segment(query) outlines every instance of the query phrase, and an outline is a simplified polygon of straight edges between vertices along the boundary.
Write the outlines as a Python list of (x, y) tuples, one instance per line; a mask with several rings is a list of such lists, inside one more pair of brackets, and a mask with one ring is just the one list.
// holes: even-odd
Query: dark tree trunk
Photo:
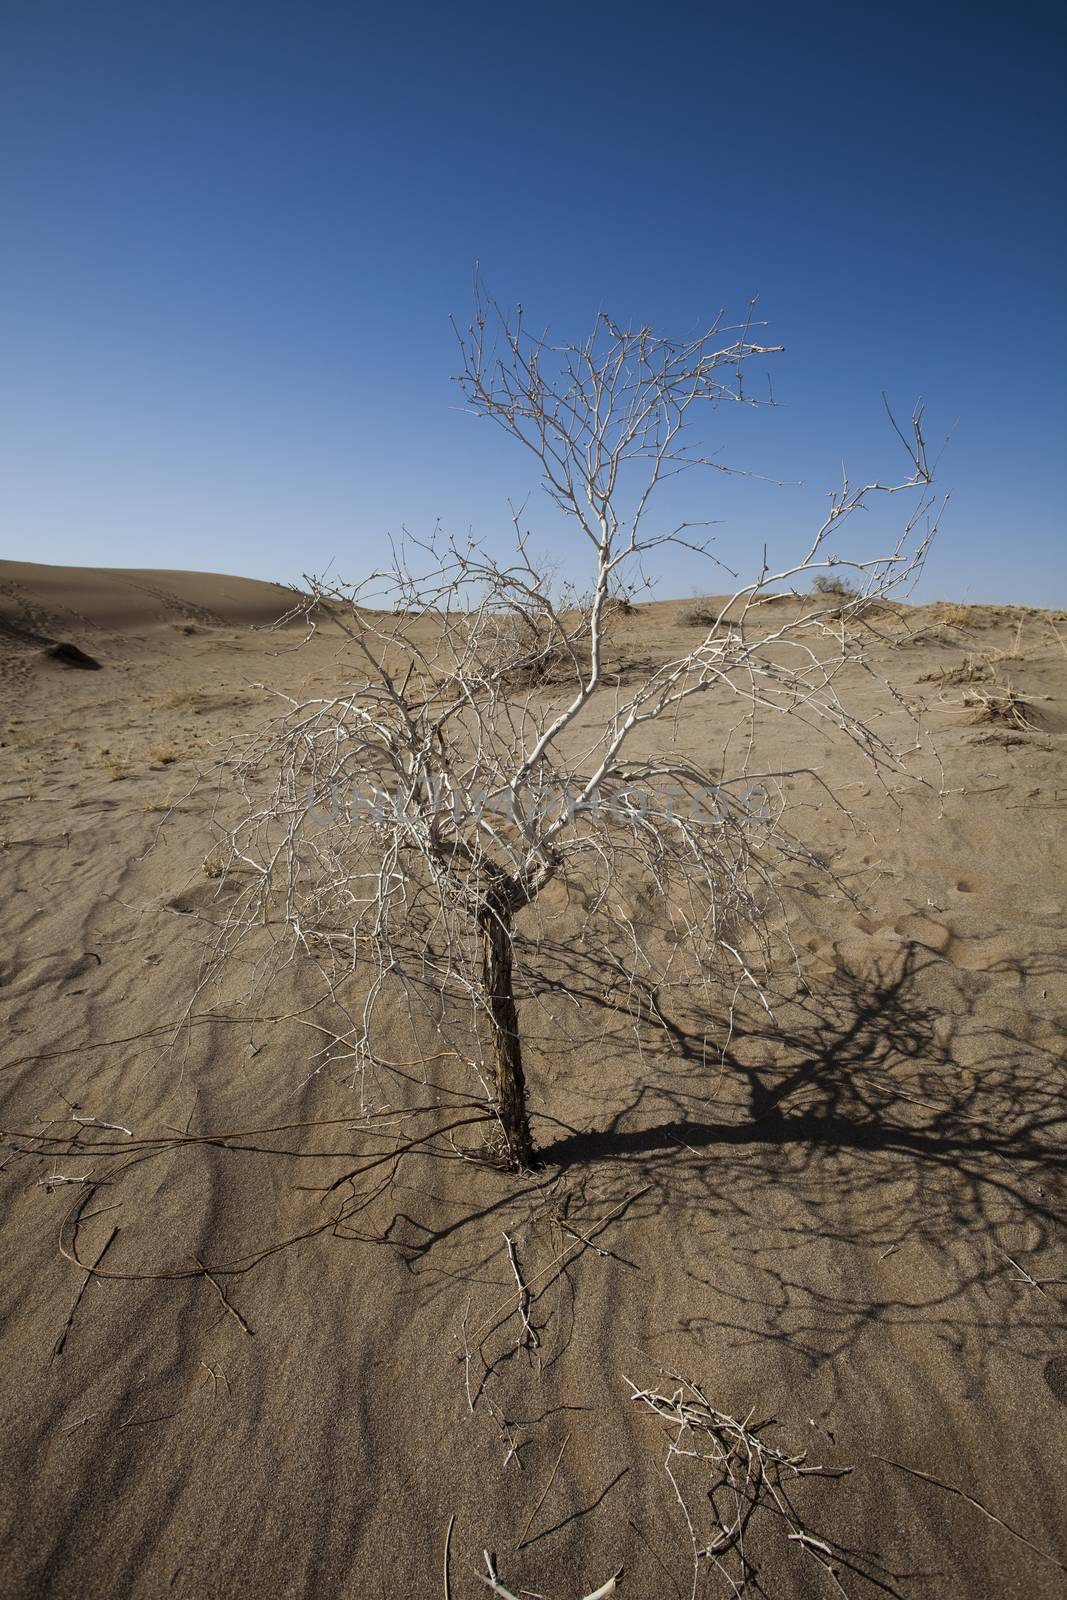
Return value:
[(490, 1022), (495, 1062), (495, 1103), (511, 1162), (516, 1168), (525, 1169), (533, 1165), (535, 1157), (526, 1104), (526, 1093), (517, 1015), (513, 990), (513, 961), (512, 934), (515, 909), (525, 901), (511, 883), (502, 883), (489, 890), (478, 916), (482, 944), (483, 984)]

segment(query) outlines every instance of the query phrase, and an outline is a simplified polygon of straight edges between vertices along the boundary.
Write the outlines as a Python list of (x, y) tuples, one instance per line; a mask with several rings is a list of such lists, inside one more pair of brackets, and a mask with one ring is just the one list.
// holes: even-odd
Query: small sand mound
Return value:
[(45, 650), (46, 656), (61, 663), (66, 666), (88, 670), (100, 670), (102, 664), (75, 645), (69, 642), (55, 642)]

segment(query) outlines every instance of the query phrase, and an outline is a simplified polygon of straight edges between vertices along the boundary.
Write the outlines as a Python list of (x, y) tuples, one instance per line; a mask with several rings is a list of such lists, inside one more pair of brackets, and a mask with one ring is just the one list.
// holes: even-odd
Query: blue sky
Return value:
[[(565, 337), (582, 335), (599, 309), (680, 335), (758, 295), (774, 357), (775, 410), (715, 412), (705, 438), (730, 461), (787, 484), (688, 477), (685, 514), (718, 519), (722, 558), (749, 575), (766, 541), (783, 556), (801, 546), (845, 464), (857, 480), (900, 468), (881, 392), (904, 417), (921, 394), (933, 446), (953, 430), (938, 478), (953, 500), (919, 594), (1063, 606), (1067, 601), (1062, 468), (1064, 433), (1064, 25), (1061, 7), (678, 5), (372, 5), (333, 3), (6, 3), (0, 19), (0, 328), (0, 555), (36, 561), (205, 569), (287, 579), (328, 566), (355, 579), (376, 563), (385, 533), (443, 522), (498, 543), (508, 536), (508, 502), (533, 488), (530, 463), (489, 428), (459, 412), (450, 313), (465, 314), (476, 259), (491, 290)], [(667, 560), (658, 576), (661, 596), (722, 587), (694, 558)], [(567, 561), (554, 521), (531, 500), (526, 521)]]

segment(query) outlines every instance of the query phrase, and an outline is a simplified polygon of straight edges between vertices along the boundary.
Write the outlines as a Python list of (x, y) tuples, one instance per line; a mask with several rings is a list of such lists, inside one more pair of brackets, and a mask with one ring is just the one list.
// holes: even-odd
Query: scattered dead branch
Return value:
[(1067, 1279), (1048, 1278), (1044, 1279), (1036, 1279), (1013, 1257), (997, 1245), (998, 1250), (1015, 1269), (1018, 1274), (1018, 1281), (1037, 1290), (1047, 1298), (1046, 1287), (1067, 1287)]
[[(87, 1185), (95, 1187), (100, 1180), (89, 1175), (81, 1176), (70, 1175), (54, 1172), (37, 1180), (37, 1187), (44, 1187), (48, 1193), (52, 1193), (55, 1188), (66, 1184)], [(22, 1151), (21, 1153), (35, 1153)]]
[(527, 1543), (529, 1533), (534, 1521), (546, 1499), (550, 1491), (563, 1456), (569, 1444), (572, 1435), (568, 1434), (563, 1442), (543, 1490), (529, 1517), (516, 1547), (520, 1551)]
[(452, 1535), (456, 1519), (456, 1514), (452, 1513), (449, 1518), (446, 1532), (443, 1557), (443, 1568), (444, 1600), (451, 1600), (452, 1591), (451, 1586), (450, 1561)]
[(519, 1291), (519, 1312), (522, 1324), (522, 1330), (518, 1341), (519, 1345), (524, 1345), (528, 1348), (537, 1348), (541, 1342), (529, 1319), (530, 1293), (523, 1279), (517, 1258), (514, 1243), (506, 1231), (503, 1235), (507, 1249), (509, 1260)]
[(99, 1266), (119, 1230), (117, 1226), (113, 1226), (91, 1269), (86, 1269), (84, 1278), (78, 1290), (65, 1323), (53, 1346), (50, 1361), (55, 1359), (62, 1354), (69, 1334), (72, 1328), (75, 1316), (86, 1288)]
[(226, 1312), (234, 1319), (245, 1334), (250, 1337), (254, 1337), (254, 1333), (244, 1318), (228, 1300), (222, 1287), (216, 1278), (198, 1256), (194, 1257), (204, 1276), (211, 1284), (215, 1290)]
[(72, 1120), (87, 1126), (99, 1127), (123, 1133), (129, 1138), (134, 1138), (133, 1131), (123, 1125), (106, 1121), (95, 1116), (79, 1114), (76, 1110), (72, 1115)]
[[(495, 1556), (486, 1549), (483, 1554), (486, 1565), (486, 1572), (478, 1575), (481, 1581), (502, 1600), (520, 1600), (520, 1598), (502, 1584), (496, 1569)], [(584, 1596), (582, 1600), (608, 1600), (608, 1597), (617, 1593), (624, 1569), (620, 1567), (608, 1580), (594, 1591)]]
[[(547, 1285), (542, 1282), (552, 1274), (551, 1282), (574, 1257), (575, 1253), (587, 1248), (593, 1248), (592, 1241), (626, 1208), (654, 1187), (648, 1184), (636, 1191), (627, 1195), (602, 1218), (590, 1225), (588, 1236), (579, 1236), (527, 1282), (526, 1290), (529, 1294), (535, 1285), (539, 1285), (538, 1294), (542, 1293)], [(515, 1296), (511, 1295), (494, 1310), (474, 1331), (472, 1337), (477, 1340), (482, 1340), (490, 1330), (496, 1327), (520, 1310), (521, 1302), (517, 1303)]]
[[(701, 1562), (709, 1560), (737, 1593), (750, 1575), (744, 1545), (746, 1528), (754, 1513), (761, 1510), (775, 1514), (788, 1528), (787, 1537), (822, 1565), (843, 1593), (836, 1569), (845, 1555), (831, 1541), (818, 1537), (805, 1528), (788, 1495), (785, 1480), (805, 1476), (836, 1478), (849, 1474), (853, 1468), (808, 1465), (805, 1452), (790, 1455), (768, 1444), (761, 1435), (771, 1423), (753, 1423), (753, 1412), (740, 1421), (714, 1408), (697, 1385), (671, 1374), (671, 1381), (679, 1385), (670, 1395), (642, 1388), (626, 1378), (632, 1397), (670, 1425), (665, 1468), (686, 1522), (693, 1550), (693, 1597), (697, 1592)], [(680, 1463), (699, 1462), (700, 1506), (711, 1509), (713, 1520), (710, 1534), (697, 1528), (700, 1511), (693, 1512), (676, 1474)], [(739, 1570), (736, 1579), (725, 1564), (727, 1555), (735, 1556)], [(710, 1487), (704, 1479), (705, 1471), (711, 1475)]]
[(1021, 732), (1031, 732), (1039, 726), (1038, 714), (1034, 706), (1021, 697), (1009, 684), (995, 689), (986, 690), (974, 687), (964, 692), (961, 704), (963, 709), (969, 713), (969, 720), (975, 723), (998, 723)]

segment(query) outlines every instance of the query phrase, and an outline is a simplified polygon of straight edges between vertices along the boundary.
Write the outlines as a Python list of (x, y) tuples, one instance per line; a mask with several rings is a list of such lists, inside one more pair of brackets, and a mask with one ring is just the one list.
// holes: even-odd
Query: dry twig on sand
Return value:
[[(605, 1216), (589, 1225), (589, 1237), (580, 1235), (525, 1284), (525, 1291), (529, 1296), (534, 1285), (539, 1285), (538, 1294), (543, 1293), (547, 1285), (542, 1282), (552, 1273), (557, 1276), (576, 1254), (586, 1248), (595, 1248), (592, 1242), (627, 1207), (638, 1200), (652, 1188), (653, 1184), (646, 1184), (640, 1189), (624, 1196)], [(522, 1309), (522, 1291), (517, 1302), (514, 1294), (499, 1305), (474, 1331), (471, 1337), (482, 1342), (487, 1332)]]
[(451, 1577), (450, 1560), (452, 1535), (456, 1519), (456, 1514), (452, 1513), (449, 1518), (446, 1532), (443, 1557), (443, 1568), (444, 1600), (451, 1600)]
[[(639, 1387), (626, 1377), (634, 1399), (671, 1425), (665, 1468), (686, 1522), (693, 1550), (692, 1596), (696, 1596), (702, 1559), (711, 1562), (738, 1595), (750, 1573), (744, 1546), (746, 1529), (753, 1513), (762, 1509), (776, 1514), (788, 1528), (787, 1538), (819, 1562), (843, 1594), (834, 1559), (844, 1555), (830, 1540), (815, 1536), (804, 1527), (787, 1494), (785, 1479), (806, 1476), (843, 1477), (853, 1468), (807, 1465), (805, 1452), (789, 1455), (768, 1444), (761, 1436), (768, 1423), (753, 1424), (752, 1413), (740, 1421), (714, 1408), (697, 1385), (671, 1374), (671, 1380), (679, 1386), (669, 1395)], [(714, 1522), (709, 1537), (701, 1535), (676, 1473), (676, 1465), (686, 1460), (700, 1462), (713, 1474), (710, 1487), (701, 1484), (701, 1502), (711, 1507)], [(736, 1580), (725, 1564), (725, 1556), (735, 1554), (740, 1570)], [(724, 1498), (728, 1508), (719, 1509)]]
[(112, 1229), (91, 1268), (85, 1268), (85, 1276), (78, 1290), (65, 1323), (53, 1346), (50, 1361), (62, 1354), (80, 1302), (87, 1286), (114, 1239), (119, 1230), (116, 1224)]
[(1026, 1535), (993, 1512), (973, 1496), (957, 1486), (944, 1481), (928, 1473), (883, 1456), (875, 1454), (870, 1458), (879, 1461), (911, 1476), (927, 1482), (960, 1498), (1022, 1543), (1034, 1553), (1066, 1573), (1067, 1563), (1037, 1545)]
[(1016, 1270), (1019, 1275), (1017, 1281), (1025, 1284), (1036, 1289), (1047, 1298), (1046, 1287), (1067, 1287), (1067, 1279), (1046, 1278), (1040, 1280), (1035, 1278), (1013, 1257), (1000, 1247), (996, 1246), (999, 1251)]
[[(497, 1573), (494, 1555), (486, 1549), (483, 1554), (486, 1565), (486, 1573), (478, 1575), (483, 1583), (502, 1600), (519, 1600), (518, 1596), (504, 1586)], [(623, 1575), (623, 1568), (620, 1567), (617, 1572), (595, 1590), (582, 1597), (582, 1600), (606, 1600), (617, 1592)]]
[(541, 1342), (529, 1319), (530, 1292), (522, 1277), (513, 1241), (505, 1231), (503, 1237), (506, 1244), (509, 1260), (519, 1290), (519, 1311), (523, 1328), (518, 1343), (529, 1348), (537, 1348)]
[(521, 1550), (527, 1542), (530, 1530), (537, 1515), (548, 1496), (564, 1454), (569, 1444), (571, 1436), (569, 1433), (564, 1440), (542, 1492), (531, 1512), (518, 1543), (516, 1549)]
[(198, 1255), (194, 1257), (204, 1276), (213, 1286), (225, 1310), (237, 1323), (245, 1334), (250, 1337), (254, 1337), (253, 1331), (239, 1311), (228, 1300), (222, 1287), (218, 1280), (206, 1266)]

